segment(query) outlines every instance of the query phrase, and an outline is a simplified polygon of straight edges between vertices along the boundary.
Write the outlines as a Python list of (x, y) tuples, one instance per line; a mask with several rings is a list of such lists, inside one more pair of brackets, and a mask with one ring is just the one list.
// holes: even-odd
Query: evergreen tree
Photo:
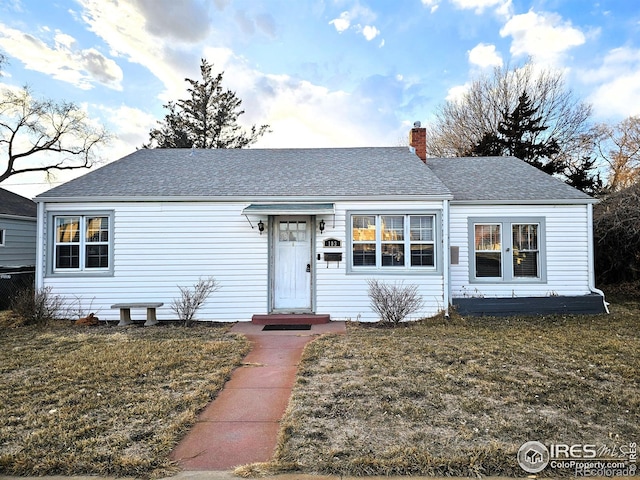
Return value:
[(504, 146), (496, 133), (492, 132), (486, 132), (482, 137), (479, 142), (476, 143), (471, 150), (465, 153), (465, 156), (504, 156)]
[(599, 173), (590, 173), (597, 170), (596, 159), (588, 157), (583, 157), (580, 161), (567, 164), (563, 173), (566, 178), (566, 183), (590, 195), (598, 195), (602, 193), (604, 189), (603, 182)]
[(527, 93), (523, 92), (520, 96), (518, 103), (512, 112), (503, 111), (503, 118), (499, 123), (496, 132), (485, 132), (480, 141), (475, 144), (468, 154), (472, 156), (497, 156), (508, 155), (517, 157), (550, 174), (562, 172), (564, 166), (557, 161), (550, 161), (551, 157), (559, 152), (558, 142), (552, 138), (541, 139), (538, 134), (545, 131), (548, 127), (542, 124), (542, 117), (537, 114), (538, 108), (533, 107)]
[(246, 132), (238, 123), (239, 116), (245, 113), (240, 107), (242, 102), (232, 90), (224, 90), (222, 85), (223, 73), (213, 74), (211, 65), (203, 58), (200, 68), (202, 80), (184, 79), (191, 85), (187, 90), (191, 97), (163, 105), (169, 112), (159, 124), (159, 128), (151, 130), (149, 144), (144, 147), (171, 148), (243, 148), (256, 142), (268, 129), (269, 125), (253, 126)]
[(542, 124), (542, 117), (537, 114), (538, 108), (533, 107), (527, 93), (523, 92), (519, 98), (518, 104), (511, 114), (506, 114), (503, 121), (498, 126), (499, 139), (504, 148), (505, 154), (517, 157), (550, 174), (559, 173), (564, 167), (557, 162), (549, 161), (551, 157), (559, 152), (558, 142), (554, 138), (550, 138), (545, 141), (537, 141), (539, 133), (545, 131), (548, 127)]
[[(597, 172), (596, 168), (586, 169), (581, 173), (576, 170), (587, 166), (583, 157), (591, 158), (598, 153), (594, 147), (597, 133), (589, 122), (591, 106), (581, 101), (565, 85), (563, 74), (560, 70), (541, 69), (530, 61), (523, 66), (497, 67), (492, 74), (484, 74), (474, 79), (463, 97), (448, 100), (436, 111), (435, 119), (428, 128), (428, 155), (438, 157), (483, 156), (514, 155), (525, 160), (546, 172), (556, 174), (571, 185), (570, 175), (575, 179), (575, 175), (594, 176)], [(511, 138), (511, 142), (507, 142), (506, 134)], [(598, 178), (592, 180), (597, 184)]]

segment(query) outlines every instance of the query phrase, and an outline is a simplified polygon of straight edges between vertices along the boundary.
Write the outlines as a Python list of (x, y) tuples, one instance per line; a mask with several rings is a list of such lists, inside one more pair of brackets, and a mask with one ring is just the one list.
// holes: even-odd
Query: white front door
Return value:
[(311, 230), (309, 217), (274, 217), (274, 251), (273, 277), (274, 282), (273, 303), (274, 310), (311, 311)]

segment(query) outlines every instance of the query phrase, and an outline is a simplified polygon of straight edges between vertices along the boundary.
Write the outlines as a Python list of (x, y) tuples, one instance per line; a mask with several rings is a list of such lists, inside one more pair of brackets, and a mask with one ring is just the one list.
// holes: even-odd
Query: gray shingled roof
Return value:
[(27, 217), (36, 217), (37, 207), (35, 203), (31, 200), (4, 189), (0, 188), (0, 215), (7, 215)]
[(431, 170), (440, 178), (453, 194), (454, 200), (463, 201), (500, 201), (523, 202), (546, 201), (588, 201), (592, 198), (580, 191), (568, 185), (559, 179), (551, 176), (515, 157), (465, 157), (461, 158), (428, 158), (427, 163)]
[(89, 197), (95, 198), (134, 197), (237, 197), (248, 198), (291, 196), (296, 197), (359, 197), (420, 195), (449, 196), (449, 189), (406, 147), (379, 148), (276, 149), (143, 149), (42, 194), (38, 198), (66, 198)]
[(518, 159), (513, 157), (427, 158), (427, 166), (405, 147), (373, 147), (367, 148), (289, 149), (149, 149), (139, 150), (119, 160), (39, 195), (39, 199), (85, 199), (183, 197), (196, 198), (235, 197), (249, 200), (264, 197), (301, 197), (314, 198), (408, 196), (448, 196), (461, 201), (580, 201), (589, 201), (590, 197)]

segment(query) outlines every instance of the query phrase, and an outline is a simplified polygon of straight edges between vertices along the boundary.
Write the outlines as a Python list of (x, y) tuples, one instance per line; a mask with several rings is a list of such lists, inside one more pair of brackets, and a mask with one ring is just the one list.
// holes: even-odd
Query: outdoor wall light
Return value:
[(319, 223), (319, 227), (320, 233), (324, 233), (323, 232), (325, 228), (325, 222), (322, 218)]
[(265, 226), (262, 220), (260, 220), (257, 225), (260, 233), (261, 236), (265, 228)]

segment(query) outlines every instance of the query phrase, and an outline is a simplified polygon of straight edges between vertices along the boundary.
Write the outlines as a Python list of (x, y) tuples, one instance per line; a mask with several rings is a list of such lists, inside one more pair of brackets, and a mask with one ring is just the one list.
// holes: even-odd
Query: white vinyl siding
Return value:
[[(113, 273), (111, 277), (83, 276), (80, 282), (76, 276), (50, 275), (44, 278), (44, 285), (53, 287), (55, 293), (71, 299), (76, 297), (101, 319), (118, 319), (118, 310), (109, 309), (112, 304), (126, 302), (164, 302), (158, 313), (158, 318), (166, 320), (177, 318), (170, 307), (172, 300), (179, 297), (179, 287), (191, 287), (200, 278), (215, 277), (221, 286), (197, 313), (196, 318), (201, 320), (222, 321), (250, 320), (253, 313), (267, 313), (267, 253), (268, 235), (260, 235), (257, 228), (252, 229), (246, 218), (239, 213), (247, 204), (176, 203), (128, 203), (99, 205), (113, 210)], [(50, 218), (58, 208), (68, 216), (74, 207), (82, 215), (81, 206), (69, 204), (47, 204)], [(136, 315), (144, 317), (144, 312), (131, 311), (134, 321)], [(94, 204), (84, 207), (89, 211), (97, 211)]]
[[(588, 230), (588, 205), (532, 205), (528, 206), (508, 205), (474, 205), (452, 204), (450, 210), (450, 245), (459, 248), (459, 263), (450, 267), (451, 291), (453, 297), (512, 297), (574, 295), (589, 295), (589, 271)], [(544, 219), (543, 238), (539, 238), (539, 244), (542, 267), (546, 270), (540, 272), (541, 280), (535, 282), (528, 279), (516, 279), (512, 282), (506, 282), (501, 279), (484, 279), (480, 282), (471, 282), (470, 271), (473, 267), (471, 246), (474, 241), (469, 237), (474, 233), (469, 227), (469, 218), (512, 220), (519, 224), (527, 224), (523, 219)], [(512, 260), (503, 258), (503, 262), (508, 263)], [(511, 235), (511, 229), (506, 236)]]
[[(221, 286), (198, 311), (196, 319), (211, 321), (250, 321), (252, 314), (268, 314), (270, 289), (269, 267), (269, 231), (261, 235), (255, 226), (260, 219), (268, 226), (267, 216), (249, 215), (250, 222), (240, 213), (251, 202), (176, 202), (154, 203), (133, 202), (78, 205), (70, 204), (45, 204), (46, 218), (51, 219), (56, 213), (84, 215), (83, 211), (113, 210), (113, 276), (85, 276), (78, 282), (78, 276), (45, 275), (42, 286), (51, 286), (53, 292), (94, 312), (102, 320), (118, 320), (118, 311), (110, 309), (111, 304), (123, 302), (164, 302), (158, 313), (159, 320), (169, 320), (177, 318), (170, 307), (172, 301), (179, 296), (178, 286), (187, 287), (197, 282), (200, 277), (215, 277)], [(318, 215), (311, 223), (315, 226), (313, 256), (314, 283), (311, 287), (316, 313), (330, 314), (333, 320), (377, 321), (367, 293), (367, 278), (377, 278), (384, 281), (417, 284), (425, 303), (423, 310), (415, 315), (414, 319), (433, 315), (444, 308), (442, 272), (431, 271), (424, 275), (397, 273), (390, 277), (384, 274), (347, 275), (347, 245), (346, 210), (384, 211), (391, 208), (388, 202), (336, 202), (336, 215)], [(398, 202), (391, 204), (393, 211), (411, 212), (436, 211), (442, 208), (442, 202)], [(325, 262), (323, 253), (341, 253), (343, 261)], [(341, 240), (341, 247), (323, 247), (326, 238)], [(144, 312), (132, 311), (132, 318), (144, 318)], [(322, 218), (326, 223), (322, 235), (317, 226)], [(49, 235), (44, 235), (48, 243), (54, 238)], [(50, 245), (45, 245), (44, 251), (48, 255)], [(50, 221), (45, 230), (52, 228)]]
[[(373, 212), (383, 215), (407, 214), (414, 215), (435, 215), (435, 230), (440, 230), (442, 202), (438, 201), (426, 202), (370, 202), (336, 202), (335, 225), (333, 216), (320, 217), (325, 219), (326, 226), (323, 234), (316, 232), (316, 251), (321, 254), (317, 264), (316, 309), (319, 313), (330, 312), (334, 320), (373, 321), (379, 320), (371, 309), (368, 288), (367, 279), (377, 279), (384, 282), (408, 285), (417, 284), (425, 304), (422, 310), (410, 318), (415, 319), (432, 316), (444, 309), (444, 282), (441, 268), (431, 269), (399, 269), (390, 274), (387, 270), (380, 268), (362, 274), (354, 275), (350, 266), (351, 248), (349, 240), (351, 233), (350, 215), (367, 215)], [(324, 262), (322, 254), (323, 252), (342, 253), (343, 262)], [(335, 238), (342, 241), (341, 248), (324, 248), (324, 239)], [(437, 252), (436, 265), (441, 266), (441, 252)]]

